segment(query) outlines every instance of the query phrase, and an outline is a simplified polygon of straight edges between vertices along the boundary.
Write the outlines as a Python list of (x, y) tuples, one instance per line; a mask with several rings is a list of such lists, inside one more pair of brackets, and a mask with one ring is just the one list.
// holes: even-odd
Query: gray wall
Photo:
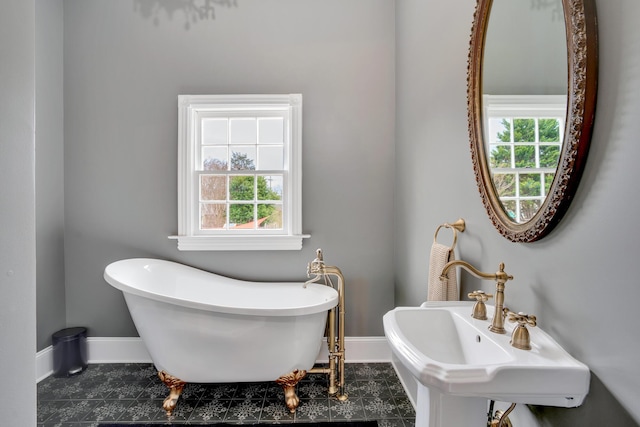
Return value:
[(2, 221), (0, 244), (0, 288), (2, 305), (0, 311), (0, 359), (3, 369), (3, 385), (0, 389), (0, 409), (3, 421), (22, 426), (32, 426), (36, 424), (35, 406), (36, 402), (35, 371), (36, 331), (35, 312), (36, 284), (35, 166), (34, 118), (35, 112), (35, 21), (34, 0), (13, 0), (3, 2), (0, 17), (0, 183), (0, 217)]
[[(190, 21), (180, 8), (183, 3), (118, 0), (64, 0), (64, 113), (65, 151), (64, 163), (66, 308), (68, 325), (87, 325), (91, 336), (133, 336), (137, 335), (120, 292), (107, 285), (102, 276), (105, 265), (117, 259), (146, 256), (166, 258), (238, 278), (264, 280), (305, 280), (306, 264), (315, 257), (315, 248), (322, 247), (327, 263), (339, 265), (347, 280), (346, 333), (351, 336), (383, 335), (381, 316), (393, 306), (393, 259), (394, 107), (394, 1), (237, 0), (237, 7), (215, 6), (215, 19)], [(177, 94), (303, 93), (303, 231), (311, 234), (300, 251), (262, 252), (179, 252), (168, 236), (177, 233)], [(170, 5), (177, 10), (153, 9), (161, 4)]]
[(36, 5), (36, 143), (36, 228), (37, 284), (37, 348), (40, 350), (51, 344), (51, 334), (66, 326), (64, 267), (64, 177), (63, 80), (63, 0), (37, 0)]
[[(562, 0), (556, 0), (537, 5), (533, 2), (527, 1), (499, 0), (492, 3), (485, 43), (482, 83), (483, 93), (495, 95), (544, 95), (565, 94), (567, 90), (566, 30), (562, 13)], [(519, 18), (526, 15), (526, 19)]]
[[(503, 239), (492, 226), (480, 201), (471, 164), (466, 121), (466, 67), (470, 31), (475, 4), (474, 0), (450, 2), (425, 2), (421, 0), (397, 1), (396, 18), (397, 37), (396, 184), (395, 255), (396, 305), (414, 305), (425, 299), (425, 271), (433, 230), (444, 221), (452, 221), (461, 216), (466, 219), (468, 228), (458, 240), (460, 257), (486, 271), (494, 271), (502, 260), (515, 280), (507, 284), (506, 302), (510, 308), (538, 315), (539, 324), (575, 357), (588, 365), (593, 373), (591, 390), (584, 405), (576, 409), (533, 409), (542, 425), (635, 425), (640, 419), (640, 366), (637, 362), (640, 346), (637, 336), (637, 256), (640, 251), (640, 225), (635, 219), (640, 203), (635, 186), (640, 177), (637, 161), (639, 157), (640, 111), (640, 28), (635, 20), (640, 14), (640, 3), (635, 0), (596, 0), (599, 20), (600, 72), (597, 115), (591, 148), (583, 179), (567, 216), (552, 234), (538, 243), (516, 244)], [(491, 291), (494, 285), (462, 273), (464, 292), (478, 288)]]

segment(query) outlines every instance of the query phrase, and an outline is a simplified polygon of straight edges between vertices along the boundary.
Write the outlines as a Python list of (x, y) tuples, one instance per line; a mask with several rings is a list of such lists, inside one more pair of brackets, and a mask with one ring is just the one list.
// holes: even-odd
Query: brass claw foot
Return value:
[(276, 383), (282, 386), (284, 391), (285, 398), (285, 402), (287, 406), (291, 413), (295, 413), (296, 409), (299, 404), (299, 399), (295, 391), (295, 387), (300, 380), (304, 378), (306, 374), (306, 370), (295, 370), (288, 374), (282, 376), (276, 380)]
[(158, 375), (161, 381), (170, 389), (170, 393), (168, 397), (164, 400), (163, 404), (163, 408), (165, 409), (167, 416), (171, 416), (172, 412), (175, 408), (177, 404), (178, 399), (183, 390), (183, 389), (186, 384), (185, 382), (177, 378), (172, 376), (164, 371), (159, 371)]

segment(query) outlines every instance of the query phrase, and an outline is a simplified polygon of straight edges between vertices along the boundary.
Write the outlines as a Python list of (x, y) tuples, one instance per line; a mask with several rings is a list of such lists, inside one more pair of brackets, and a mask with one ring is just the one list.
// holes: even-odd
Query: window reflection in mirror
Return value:
[(484, 107), (484, 128), (488, 162), (494, 187), (504, 211), (513, 222), (524, 223), (532, 219), (548, 195), (558, 164), (563, 141), (566, 101), (565, 96), (491, 96), (485, 95), (483, 99)]

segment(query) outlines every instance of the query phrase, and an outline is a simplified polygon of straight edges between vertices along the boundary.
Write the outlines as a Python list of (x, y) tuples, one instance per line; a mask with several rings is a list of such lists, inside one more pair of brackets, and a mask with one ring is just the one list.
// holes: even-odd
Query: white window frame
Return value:
[[(303, 239), (311, 236), (302, 232), (302, 94), (286, 94), (284, 95), (178, 95), (179, 118), (178, 123), (178, 235), (169, 237), (177, 240), (179, 251), (229, 250), (301, 250)], [(283, 176), (283, 226), (281, 230), (220, 230), (216, 232), (200, 230), (199, 219), (199, 170), (200, 119), (208, 114), (222, 114), (226, 111), (231, 114), (242, 110), (284, 111), (287, 116), (285, 134)]]

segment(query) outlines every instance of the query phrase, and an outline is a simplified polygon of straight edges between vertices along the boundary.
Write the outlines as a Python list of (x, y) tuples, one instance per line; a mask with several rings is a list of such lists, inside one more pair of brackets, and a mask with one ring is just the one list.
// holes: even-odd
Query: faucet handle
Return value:
[(536, 316), (526, 314), (522, 312), (516, 313), (509, 311), (508, 314), (508, 320), (511, 322), (517, 322), (518, 324), (512, 332), (511, 343), (513, 347), (525, 350), (531, 350), (530, 339), (530, 335), (526, 325), (533, 327), (537, 326), (537, 321)]
[(492, 294), (488, 294), (481, 290), (476, 290), (476, 291), (469, 293), (468, 296), (471, 299), (476, 299), (476, 302), (473, 307), (472, 317), (479, 320), (487, 320), (486, 307), (484, 303), (490, 298), (494, 297)]
[(520, 324), (527, 324), (533, 327), (537, 326), (537, 319), (535, 315), (529, 315), (522, 312), (516, 313), (509, 311), (507, 314), (510, 322), (517, 322)]
[(467, 294), (470, 299), (474, 299), (474, 298), (478, 301), (485, 302), (489, 299), (493, 297), (493, 295), (492, 294), (488, 294), (481, 290), (477, 290), (475, 291)]

